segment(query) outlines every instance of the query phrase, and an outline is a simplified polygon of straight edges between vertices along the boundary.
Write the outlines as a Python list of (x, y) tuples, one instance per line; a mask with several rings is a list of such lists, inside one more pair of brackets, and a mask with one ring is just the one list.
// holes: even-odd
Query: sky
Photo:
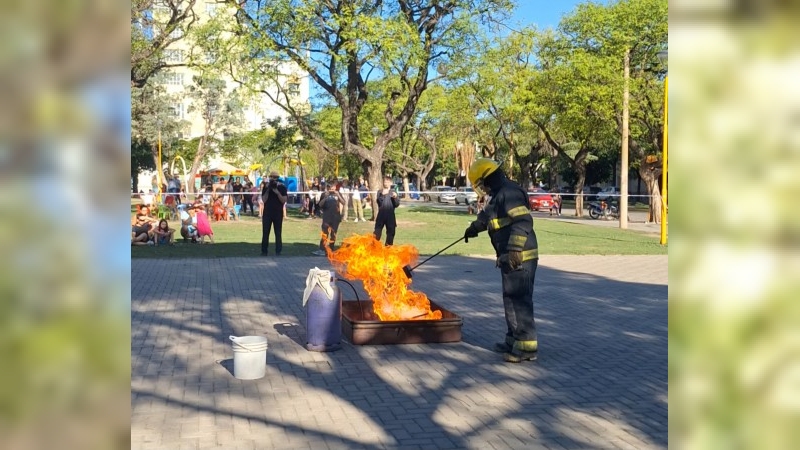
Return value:
[[(539, 29), (552, 28), (556, 27), (564, 14), (572, 12), (579, 3), (588, 3), (588, 0), (516, 0), (517, 6), (508, 23), (509, 27), (517, 30), (528, 25), (536, 25)], [(322, 93), (321, 88), (311, 81), (310, 86), (312, 99), (312, 103), (316, 103), (316, 96)], [(607, 4), (610, 0), (592, 0), (596, 3)], [(511, 30), (506, 29), (501, 35), (507, 35)], [(373, 72), (373, 77), (377, 75)]]
[[(576, 5), (589, 2), (585, 0), (516, 0), (518, 5), (511, 19), (511, 26), (524, 26), (534, 24), (540, 29), (549, 28), (556, 28), (563, 15), (575, 9)], [(608, 4), (608, 0), (595, 0), (594, 3)]]

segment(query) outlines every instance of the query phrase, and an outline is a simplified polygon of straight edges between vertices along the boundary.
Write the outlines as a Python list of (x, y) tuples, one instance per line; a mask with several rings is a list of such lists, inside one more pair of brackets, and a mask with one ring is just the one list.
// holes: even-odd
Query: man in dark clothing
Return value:
[(538, 264), (538, 244), (526, 192), (516, 183), (507, 179), (496, 161), (484, 157), (475, 161), (470, 167), (468, 176), (475, 190), (480, 195), (486, 193), (492, 197), (484, 208), (466, 230), (464, 235), (466, 242), (470, 238), (477, 237), (478, 233), (488, 229), (489, 235), (497, 256), (496, 265), (501, 269), (503, 298), (507, 330), (504, 342), (496, 344), (494, 350), (504, 354), (504, 361), (517, 363), (526, 360), (536, 360), (538, 348), (537, 336), (534, 320), (533, 293), (535, 274)]
[(376, 199), (378, 210), (375, 221), (374, 236), (380, 241), (383, 227), (386, 226), (386, 237), (385, 246), (393, 245), (396, 228), (396, 222), (395, 209), (399, 206), (400, 202), (395, 191), (391, 189), (392, 180), (390, 176), (384, 176), (383, 189), (378, 191)]
[(344, 198), (336, 189), (336, 185), (332, 183), (327, 186), (327, 191), (321, 195), (319, 202), (319, 207), (322, 214), (322, 221), (321, 230), (327, 237), (320, 240), (319, 249), (312, 253), (320, 257), (326, 255), (326, 246), (333, 250), (339, 226), (342, 220), (341, 212), (345, 204)]
[(244, 186), (243, 185), (242, 191), (246, 193), (243, 196), (241, 213), (244, 214), (248, 211), (248, 205), (252, 216), (255, 215), (254, 205), (253, 200), (253, 196), (248, 192), (251, 192), (253, 187), (252, 183), (248, 180)]
[(235, 205), (239, 205), (242, 209), (242, 200), (243, 200), (241, 192), (243, 192), (243, 186), (237, 177), (233, 183), (234, 201)]
[[(173, 175), (169, 177), (167, 185), (168, 187), (167, 191), (172, 194), (179, 194), (181, 189), (181, 185), (180, 181), (176, 175)], [(175, 195), (174, 198), (179, 205), (181, 204), (181, 200), (180, 195)]]
[(280, 256), (282, 249), (282, 223), (284, 214), (284, 205), (287, 200), (287, 189), (283, 183), (279, 182), (279, 175), (276, 171), (272, 171), (269, 176), (269, 182), (265, 184), (262, 192), (262, 196), (264, 203), (264, 208), (262, 218), (262, 231), (261, 256), (268, 256), (269, 239), (271, 228), (274, 227), (276, 244), (275, 249), (276, 255)]

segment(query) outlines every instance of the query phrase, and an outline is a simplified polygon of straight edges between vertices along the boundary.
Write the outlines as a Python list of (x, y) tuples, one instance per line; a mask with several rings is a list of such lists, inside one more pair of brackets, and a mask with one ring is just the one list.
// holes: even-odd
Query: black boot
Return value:
[(534, 361), (537, 359), (538, 347), (538, 341), (516, 341), (513, 346), (510, 352), (504, 353), (503, 357), (504, 361), (514, 363), (519, 363), (523, 361)]
[(513, 350), (514, 340), (512, 336), (506, 336), (504, 342), (499, 342), (494, 344), (493, 352), (501, 353), (509, 353)]

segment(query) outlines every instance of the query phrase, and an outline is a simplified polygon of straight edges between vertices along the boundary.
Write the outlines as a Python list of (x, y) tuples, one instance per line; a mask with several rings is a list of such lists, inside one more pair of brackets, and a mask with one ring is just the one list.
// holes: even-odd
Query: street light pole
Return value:
[(620, 184), (619, 211), (619, 228), (624, 229), (628, 229), (628, 182), (629, 150), (628, 146), (629, 134), (629, 83), (630, 61), (630, 50), (626, 49), (624, 57), (624, 84), (622, 114), (621, 151)]
[[(662, 171), (662, 194), (661, 215), (660, 238), (660, 245), (667, 245), (667, 203), (668, 189), (667, 184), (668, 162), (668, 75), (666, 75), (664, 85), (664, 107), (663, 140)], [(658, 57), (663, 62), (667, 61), (668, 54), (666, 51), (658, 52)]]

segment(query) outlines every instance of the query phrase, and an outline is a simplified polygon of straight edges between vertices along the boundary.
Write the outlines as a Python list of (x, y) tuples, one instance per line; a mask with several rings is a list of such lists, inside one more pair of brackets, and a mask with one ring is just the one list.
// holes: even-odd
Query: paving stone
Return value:
[[(461, 343), (384, 346), (354, 346), (344, 341), (341, 349), (327, 354), (305, 350), (305, 312), (300, 301), (309, 268), (329, 268), (326, 261), (311, 257), (132, 260), (131, 317), (131, 448), (164, 448), (332, 448), (465, 448), (470, 449), (501, 448), (667, 448), (667, 256), (544, 256), (539, 262), (534, 299), (541, 354), (537, 363), (507, 364), (490, 347), (505, 334), (499, 274), (490, 259), (447, 255), (421, 267), (411, 286), (464, 318)], [(261, 380), (235, 380), (229, 335), (260, 335), (268, 337), (267, 374)], [(344, 288), (345, 298), (352, 298), (352, 290)]]

